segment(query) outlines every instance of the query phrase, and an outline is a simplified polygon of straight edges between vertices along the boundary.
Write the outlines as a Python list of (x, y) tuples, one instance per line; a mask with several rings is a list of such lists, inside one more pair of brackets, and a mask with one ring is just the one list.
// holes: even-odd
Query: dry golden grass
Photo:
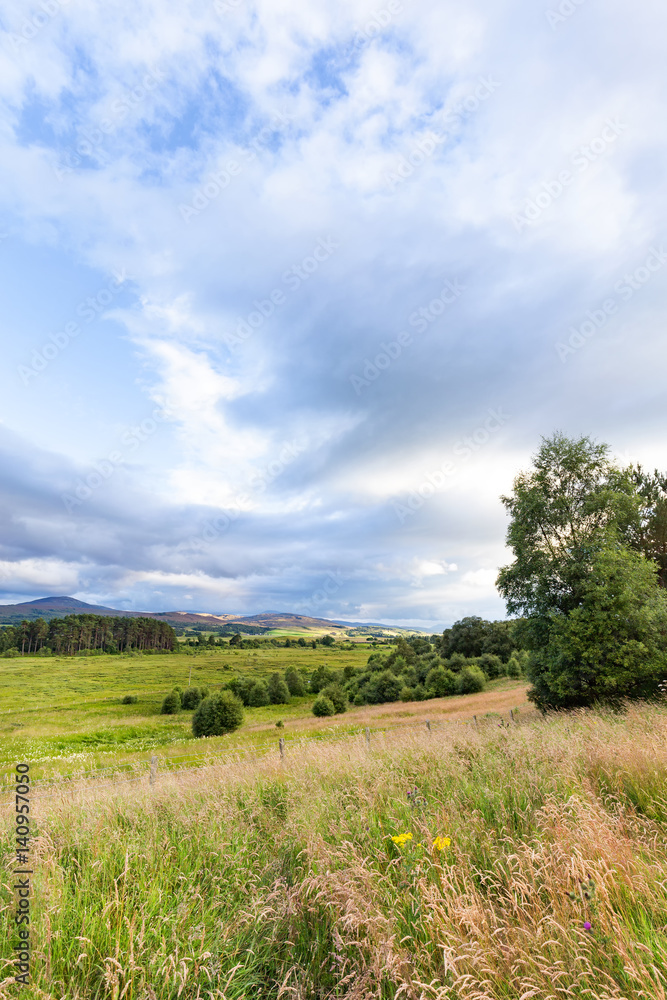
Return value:
[[(80, 787), (34, 804), (39, 826), (34, 938), (34, 997), (151, 1000), (170, 998), (341, 1000), (446, 1000), (549, 1000), (568, 997), (664, 1000), (667, 974), (667, 710), (657, 706), (637, 706), (621, 716), (584, 711), (501, 729), (495, 724), (374, 733), (369, 751), (363, 737), (290, 746), (283, 762), (276, 756), (161, 777), (157, 785), (106, 789)], [(3, 918), (9, 920), (11, 895), (4, 887)], [(410, 832), (412, 839), (397, 847), (390, 836)], [(437, 836), (452, 840), (442, 851), (432, 846)], [(2, 998), (15, 993), (7, 978), (0, 988)]]

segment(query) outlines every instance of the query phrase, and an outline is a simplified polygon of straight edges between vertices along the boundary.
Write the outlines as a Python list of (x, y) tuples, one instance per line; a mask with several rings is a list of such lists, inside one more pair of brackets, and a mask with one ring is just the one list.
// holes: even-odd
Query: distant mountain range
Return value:
[(328, 632), (335, 635), (351, 631), (382, 633), (388, 635), (418, 633), (417, 629), (398, 628), (380, 623), (367, 623), (322, 619), (285, 612), (266, 612), (250, 616), (186, 612), (145, 612), (121, 610), (89, 604), (67, 596), (43, 598), (12, 605), (0, 605), (0, 624), (15, 624), (23, 620), (48, 619), (73, 614), (93, 614), (105, 616), (149, 617), (164, 621), (176, 627), (197, 626), (215, 630), (224, 626), (236, 626), (242, 633), (245, 626), (255, 633), (282, 630), (318, 633)]

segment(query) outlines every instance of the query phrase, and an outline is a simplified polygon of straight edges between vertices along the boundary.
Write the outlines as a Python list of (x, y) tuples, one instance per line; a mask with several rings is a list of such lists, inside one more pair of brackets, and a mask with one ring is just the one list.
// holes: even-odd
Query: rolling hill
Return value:
[(359, 633), (371, 631), (388, 635), (416, 633), (420, 630), (399, 628), (378, 623), (372, 624), (315, 618), (286, 612), (267, 612), (246, 616), (178, 611), (160, 612), (129, 611), (94, 605), (66, 596), (43, 598), (12, 605), (0, 605), (0, 625), (16, 624), (21, 621), (39, 618), (49, 619), (74, 614), (92, 614), (108, 616), (149, 617), (164, 621), (178, 628), (196, 627), (215, 630), (224, 626), (236, 626), (242, 632), (245, 626), (255, 633), (276, 630), (309, 633), (330, 633), (335, 636), (342, 636), (352, 629)]

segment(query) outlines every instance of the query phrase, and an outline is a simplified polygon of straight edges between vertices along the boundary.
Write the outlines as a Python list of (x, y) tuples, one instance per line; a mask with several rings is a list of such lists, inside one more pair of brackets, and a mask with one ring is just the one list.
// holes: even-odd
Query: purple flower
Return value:
[(587, 922), (584, 922), (584, 929), (588, 931), (592, 930), (591, 929), (591, 924), (589, 921), (585, 921)]

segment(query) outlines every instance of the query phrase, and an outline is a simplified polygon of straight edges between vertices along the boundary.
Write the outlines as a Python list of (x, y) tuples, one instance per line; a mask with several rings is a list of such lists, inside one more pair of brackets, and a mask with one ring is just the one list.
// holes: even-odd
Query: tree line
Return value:
[(149, 618), (110, 617), (90, 614), (78, 614), (45, 620), (41, 618), (30, 621), (24, 620), (20, 624), (0, 630), (0, 653), (7, 655), (73, 655), (86, 651), (96, 651), (113, 654), (131, 651), (146, 652), (171, 652), (177, 648), (177, 640), (173, 628), (165, 622)]

